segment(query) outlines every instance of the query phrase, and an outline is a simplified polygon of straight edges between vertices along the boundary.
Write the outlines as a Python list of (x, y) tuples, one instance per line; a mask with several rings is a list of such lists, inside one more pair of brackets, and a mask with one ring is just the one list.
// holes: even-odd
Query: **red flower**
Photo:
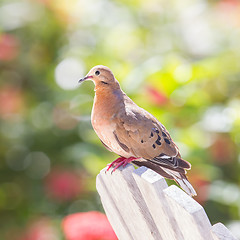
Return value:
[(46, 179), (45, 185), (46, 191), (49, 197), (55, 199), (55, 200), (66, 201), (73, 199), (79, 195), (79, 194), (82, 190), (82, 186), (83, 186), (81, 177), (75, 172), (70, 170), (66, 170), (58, 169), (57, 170), (53, 170)]
[(63, 230), (67, 240), (117, 240), (117, 238), (106, 216), (99, 212), (94, 211), (90, 212), (87, 212), (72, 214), (64, 218), (62, 225), (63, 225)]
[(227, 164), (232, 161), (236, 158), (236, 147), (231, 139), (228, 135), (220, 134), (216, 137), (216, 138), (214, 142), (210, 148), (210, 152), (212, 156), (212, 160), (215, 162), (216, 162), (221, 165)]
[(9, 61), (15, 59), (18, 54), (19, 50), (19, 44), (17, 40), (13, 35), (7, 34), (3, 34), (1, 35), (0, 36), (0, 61)]
[(191, 170), (188, 175), (189, 175), (189, 180), (195, 189), (197, 193), (197, 196), (193, 198), (202, 205), (208, 200), (209, 191), (210, 181), (209, 181), (207, 176), (201, 171), (193, 170)]
[[(23, 106), (23, 100), (21, 91), (15, 87), (11, 86), (5, 86), (0, 89), (0, 117), (7, 118), (5, 117), (9, 117), (9, 115), (19, 113), (21, 110)], [(1, 52), (1, 48), (0, 50)]]
[(240, 4), (239, 0), (222, 0), (216, 3), (216, 10), (217, 16), (223, 24), (227, 25), (229, 27), (239, 27), (240, 21), (239, 13), (240, 11)]
[(147, 87), (147, 92), (150, 96), (151, 100), (156, 104), (161, 106), (166, 104), (168, 100), (167, 96), (162, 92), (151, 86)]
[(238, 0), (222, 0), (218, 2), (218, 4), (221, 8), (222, 6), (222, 10), (230, 10), (235, 8), (239, 6), (239, 4), (240, 4)]

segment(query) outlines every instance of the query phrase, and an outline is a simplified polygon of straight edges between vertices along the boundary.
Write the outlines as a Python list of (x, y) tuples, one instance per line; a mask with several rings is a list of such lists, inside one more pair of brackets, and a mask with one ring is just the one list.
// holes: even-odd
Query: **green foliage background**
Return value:
[[(90, 124), (90, 116), (94, 92), (92, 83), (86, 82), (77, 89), (77, 80), (85, 75), (94, 65), (101, 64), (110, 67), (124, 90), (136, 103), (156, 116), (167, 128), (178, 145), (184, 158), (192, 163), (192, 169), (188, 174), (199, 195), (197, 199), (204, 207), (212, 223), (224, 222), (236, 235), (240, 236), (240, 99), (240, 3), (236, 0), (195, 1), (185, 0), (178, 1), (170, 0), (132, 0), (128, 1), (120, 0), (49, 0), (15, 1), (0, 1), (0, 172), (0, 239), (17, 239), (35, 220), (44, 218), (54, 230), (54, 239), (63, 239), (60, 224), (63, 216), (74, 212), (96, 210), (103, 210), (95, 188), (95, 178), (99, 171), (117, 157), (102, 146)], [(52, 197), (48, 193), (49, 177), (57, 168), (77, 175), (81, 184), (81, 190), (66, 199), (60, 196)]]

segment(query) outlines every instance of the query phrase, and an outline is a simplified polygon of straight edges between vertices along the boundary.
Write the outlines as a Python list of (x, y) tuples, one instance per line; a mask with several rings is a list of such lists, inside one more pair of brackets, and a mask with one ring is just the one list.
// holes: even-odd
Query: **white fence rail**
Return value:
[(223, 224), (219, 223), (212, 226), (202, 206), (175, 185), (168, 186), (164, 178), (157, 174), (153, 171), (145, 167), (141, 167), (136, 169), (129, 163), (124, 169), (119, 168), (111, 175), (111, 170), (107, 172), (104, 168), (97, 177), (97, 189), (107, 216), (119, 240), (237, 240)]

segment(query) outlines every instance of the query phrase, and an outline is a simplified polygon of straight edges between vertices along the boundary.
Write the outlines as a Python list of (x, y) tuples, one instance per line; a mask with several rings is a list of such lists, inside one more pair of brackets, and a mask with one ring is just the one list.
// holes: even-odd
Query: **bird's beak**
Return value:
[(79, 80), (78, 83), (80, 83), (90, 78), (93, 78), (93, 76), (85, 76), (85, 77)]

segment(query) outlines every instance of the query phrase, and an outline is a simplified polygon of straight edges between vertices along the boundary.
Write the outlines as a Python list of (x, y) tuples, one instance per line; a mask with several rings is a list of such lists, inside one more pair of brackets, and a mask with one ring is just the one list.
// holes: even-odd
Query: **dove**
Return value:
[(185, 192), (191, 196), (195, 196), (196, 192), (188, 180), (185, 172), (191, 168), (191, 164), (185, 160), (182, 159), (178, 148), (172, 139), (169, 133), (162, 123), (161, 123), (151, 114), (133, 102), (122, 90), (119, 83), (109, 68), (103, 65), (99, 65), (92, 68), (86, 76), (78, 81), (80, 83), (91, 79), (95, 85), (95, 94), (91, 117), (91, 121), (93, 128), (103, 144), (109, 150), (120, 156), (109, 165), (107, 171), (112, 167), (114, 171), (121, 166), (125, 167), (130, 162), (139, 167), (144, 166), (151, 169), (162, 176), (166, 178), (174, 180)]

